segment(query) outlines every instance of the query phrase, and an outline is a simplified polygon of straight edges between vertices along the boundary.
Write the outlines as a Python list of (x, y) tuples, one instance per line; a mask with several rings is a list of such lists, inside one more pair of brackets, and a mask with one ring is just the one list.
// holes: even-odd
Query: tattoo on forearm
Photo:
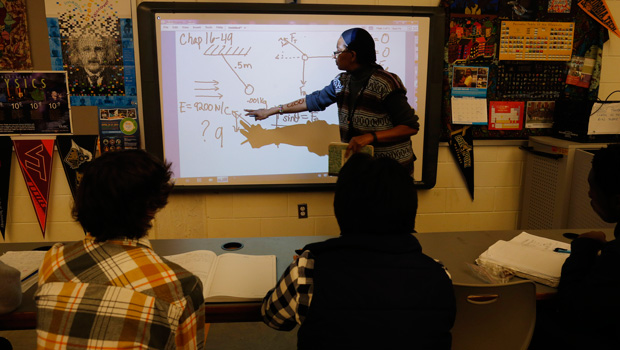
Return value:
[(285, 106), (289, 107), (293, 107), (297, 105), (300, 105), (304, 103), (305, 99), (299, 99), (299, 100), (289, 103)]

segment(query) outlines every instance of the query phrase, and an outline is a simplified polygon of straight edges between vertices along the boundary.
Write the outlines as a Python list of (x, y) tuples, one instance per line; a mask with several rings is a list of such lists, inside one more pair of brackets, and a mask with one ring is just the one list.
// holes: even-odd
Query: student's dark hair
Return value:
[(369, 32), (361, 28), (352, 28), (345, 31), (341, 35), (346, 45), (348, 50), (356, 52), (357, 62), (361, 64), (372, 64), (376, 62), (376, 58), (375, 43), (373, 38)]
[(99, 242), (114, 238), (142, 238), (151, 227), (151, 222), (156, 212), (167, 204), (167, 199), (173, 185), (170, 181), (171, 173), (170, 164), (166, 164), (150, 154), (140, 150), (128, 150), (124, 151), (105, 153), (88, 165), (85, 169), (76, 194), (72, 212), (74, 218)]
[(611, 195), (620, 195), (620, 144), (609, 144), (609, 145), (595, 152), (592, 162), (592, 167), (594, 179), (596, 183), (602, 190)]
[(335, 215), (341, 230), (341, 235), (354, 234), (398, 234), (414, 232), (415, 220), (418, 205), (417, 194), (412, 178), (406, 168), (391, 158), (375, 158), (365, 153), (355, 153), (345, 164), (339, 173), (335, 192), (334, 205)]

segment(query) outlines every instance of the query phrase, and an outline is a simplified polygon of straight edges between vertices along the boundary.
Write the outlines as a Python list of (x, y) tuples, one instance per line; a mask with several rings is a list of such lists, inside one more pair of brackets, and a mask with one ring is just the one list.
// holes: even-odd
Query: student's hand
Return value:
[(356, 153), (360, 151), (363, 147), (373, 142), (373, 138), (372, 134), (368, 133), (370, 134), (365, 134), (353, 137), (349, 142), (347, 149), (345, 153), (345, 158), (347, 158), (354, 153)]
[(256, 121), (257, 120), (262, 120), (267, 118), (271, 115), (273, 114), (270, 109), (260, 109), (256, 110), (248, 109), (244, 109), (245, 112), (248, 112), (244, 115), (251, 117), (254, 117)]
[(588, 238), (600, 241), (600, 242), (605, 243), (607, 242), (605, 233), (601, 231), (590, 231), (579, 235), (579, 238)]

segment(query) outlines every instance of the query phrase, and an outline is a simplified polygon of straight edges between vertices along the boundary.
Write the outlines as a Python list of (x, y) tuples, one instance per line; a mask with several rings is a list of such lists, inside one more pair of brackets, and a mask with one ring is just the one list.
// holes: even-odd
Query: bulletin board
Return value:
[[(446, 12), (446, 29), (441, 141), (448, 141), (451, 131), (470, 125), (474, 139), (526, 139), (530, 136), (557, 136), (555, 106), (566, 101), (596, 101), (598, 96), (603, 44), (609, 37), (608, 30), (578, 6), (578, 0), (544, 0), (535, 2), (496, 0), (445, 0), (441, 3)], [(467, 69), (474, 78), (467, 78)]]

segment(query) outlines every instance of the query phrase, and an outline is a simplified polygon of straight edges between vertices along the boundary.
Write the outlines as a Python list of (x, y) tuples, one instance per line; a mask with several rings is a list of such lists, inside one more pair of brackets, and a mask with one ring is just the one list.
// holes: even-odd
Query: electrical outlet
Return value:
[(303, 218), (308, 218), (308, 209), (307, 204), (298, 204), (298, 218), (302, 219)]

